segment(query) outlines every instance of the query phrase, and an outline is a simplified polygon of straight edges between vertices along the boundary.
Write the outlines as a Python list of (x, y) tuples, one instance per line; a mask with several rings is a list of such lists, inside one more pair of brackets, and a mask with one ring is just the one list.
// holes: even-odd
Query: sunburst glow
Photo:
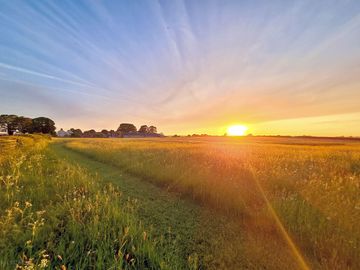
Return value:
[(243, 125), (233, 125), (229, 127), (228, 127), (227, 131), (227, 135), (232, 136), (243, 136), (245, 135), (247, 130), (248, 130), (248, 127), (247, 127)]

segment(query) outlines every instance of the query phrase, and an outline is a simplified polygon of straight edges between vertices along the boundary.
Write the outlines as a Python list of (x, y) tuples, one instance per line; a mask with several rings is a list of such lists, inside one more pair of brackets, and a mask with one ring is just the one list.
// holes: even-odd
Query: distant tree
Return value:
[(8, 123), (13, 121), (13, 120), (19, 116), (15, 115), (11, 115), (4, 114), (0, 115), (0, 124), (8, 124)]
[(116, 131), (112, 130), (110, 130), (109, 133), (109, 137), (117, 137), (117, 135)]
[(120, 135), (121, 136), (122, 136), (129, 133), (135, 132), (137, 131), (136, 126), (130, 123), (122, 123), (117, 130), (117, 131)]
[(150, 133), (149, 132), (149, 127), (146, 125), (142, 125), (139, 130), (138, 132), (144, 134)]
[(77, 129), (71, 128), (70, 131), (70, 135), (71, 133), (70, 137), (78, 138), (82, 137), (83, 133), (81, 130), (82, 129)]
[(117, 130), (116, 132), (115, 130), (115, 137), (122, 137), (123, 136), (122, 132)]
[(16, 131), (17, 127), (16, 119), (19, 117), (16, 115), (10, 115), (2, 114), (4, 115), (0, 115), (0, 124), (4, 125), (6, 126), (8, 130), (8, 134), (11, 135)]
[(20, 116), (14, 115), (7, 115), (3, 114), (5, 115), (0, 115), (0, 124), (6, 126), (8, 130), (8, 134), (11, 135), (16, 131), (24, 133), (43, 133), (48, 134), (55, 135), (55, 129), (56, 129), (54, 121), (48, 118), (44, 117), (40, 117), (32, 119), (27, 117)]
[(35, 133), (41, 133), (55, 135), (55, 129), (56, 131), (55, 123), (54, 121), (48, 118), (44, 117), (40, 117), (32, 119), (32, 126), (33, 130), (31, 130)]
[(157, 128), (154, 126), (150, 126), (149, 129), (149, 133), (153, 134), (157, 133)]
[(106, 137), (103, 133), (99, 132), (96, 132), (94, 137), (97, 138), (105, 138)]
[(108, 130), (104, 129), (101, 131), (101, 133), (103, 136), (104, 137), (109, 137), (110, 133)]
[(30, 118), (25, 117), (21, 116), (22, 117), (17, 117), (14, 121), (17, 130), (18, 130), (23, 133), (33, 133), (33, 126), (32, 119)]
[(3, 114), (4, 115), (0, 115), (0, 124), (3, 125), (7, 125), (7, 115)]
[(83, 136), (84, 137), (92, 138), (96, 137), (96, 131), (94, 129), (90, 129), (92, 130), (84, 131)]

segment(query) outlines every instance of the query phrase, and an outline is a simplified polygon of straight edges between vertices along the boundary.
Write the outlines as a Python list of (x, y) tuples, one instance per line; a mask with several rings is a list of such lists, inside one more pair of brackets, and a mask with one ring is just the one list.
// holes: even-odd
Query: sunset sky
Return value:
[(58, 128), (116, 129), (121, 122), (156, 125), (159, 131), (169, 134), (207, 133), (212, 134), (223, 134), (228, 126), (234, 124), (248, 125), (250, 132), (255, 134), (310, 135), (347, 135), (360, 136), (360, 1), (252, 1), (212, 1), (208, 0), (188, 1), (32, 1), (0, 0), (0, 114), (15, 114), (29, 116), (47, 116), (54, 119)]

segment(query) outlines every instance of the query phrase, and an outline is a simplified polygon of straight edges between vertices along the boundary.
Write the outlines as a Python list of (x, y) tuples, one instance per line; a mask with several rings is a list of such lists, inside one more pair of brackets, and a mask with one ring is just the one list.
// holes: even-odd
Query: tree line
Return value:
[(67, 131), (61, 130), (57, 133), (54, 131), (56, 130), (55, 123), (52, 119), (45, 117), (30, 118), (28, 117), (14, 115), (2, 114), (0, 117), (0, 128), (7, 130), (8, 135), (19, 134), (27, 134), (38, 133), (49, 134), (53, 136), (72, 137), (78, 137), (76, 138), (85, 137), (91, 138), (118, 137), (134, 136), (147, 137), (152, 137), (163, 136), (157, 133), (157, 128), (153, 126), (142, 125), (138, 131), (134, 124), (128, 123), (121, 123), (116, 131), (114, 130), (108, 130), (104, 129), (98, 132), (93, 129), (84, 131), (84, 132), (80, 129), (72, 128)]
[(54, 121), (49, 118), (45, 117), (30, 118), (22, 116), (12, 115), (2, 114), (4, 115), (0, 115), (0, 127), (5, 128), (10, 136), (16, 133), (24, 133), (24, 134), (28, 133), (32, 134), (33, 133), (40, 133), (47, 134), (56, 135), (55, 131), (56, 129)]
[(138, 130), (135, 125), (130, 123), (121, 123), (117, 130), (108, 130), (104, 129), (98, 132), (93, 129), (83, 131), (80, 129), (71, 128), (70, 130), (66, 131), (61, 129), (58, 133), (59, 136), (66, 137), (70, 137), (79, 138), (83, 137), (88, 138), (114, 138), (131, 136), (148, 137), (158, 137), (163, 135), (157, 133), (157, 127), (153, 126), (142, 125)]

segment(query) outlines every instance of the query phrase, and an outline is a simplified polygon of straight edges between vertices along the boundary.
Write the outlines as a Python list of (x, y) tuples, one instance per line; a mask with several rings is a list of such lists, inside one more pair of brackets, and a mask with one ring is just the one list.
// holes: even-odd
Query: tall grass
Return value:
[[(2, 158), (0, 166), (0, 269), (75, 269), (130, 269), (168, 269), (171, 262), (171, 268), (179, 268), (177, 260), (173, 258), (168, 257), (162, 248), (162, 239), (153, 239), (151, 231), (146, 230), (133, 215), (136, 204), (130, 200), (126, 203), (121, 198), (121, 191), (110, 185), (105, 185), (95, 179), (84, 170), (63, 160), (59, 160), (46, 150), (46, 145), (49, 140), (39, 136), (31, 137), (18, 137), (15, 147), (9, 147), (6, 151), (2, 147)], [(3, 146), (6, 142), (2, 138)]]
[(306, 139), (296, 140), (296, 144), (291, 145), (291, 139), (279, 143), (275, 141), (259, 140), (249, 141), (220, 140), (216, 142), (184, 140), (75, 140), (66, 142), (67, 147), (101, 161), (115, 165), (131, 173), (170, 189), (176, 190), (207, 206), (214, 208), (227, 215), (242, 219), (249, 233), (262, 235), (264, 241), (268, 241), (274, 235), (279, 235), (278, 230), (269, 211), (264, 198), (255, 183), (259, 183), (266, 197), (290, 236), (298, 247), (310, 265), (315, 268), (340, 269), (360, 269), (360, 229), (359, 225), (360, 218), (360, 145), (353, 143), (341, 145), (328, 142), (324, 144), (317, 142), (306, 145)]

